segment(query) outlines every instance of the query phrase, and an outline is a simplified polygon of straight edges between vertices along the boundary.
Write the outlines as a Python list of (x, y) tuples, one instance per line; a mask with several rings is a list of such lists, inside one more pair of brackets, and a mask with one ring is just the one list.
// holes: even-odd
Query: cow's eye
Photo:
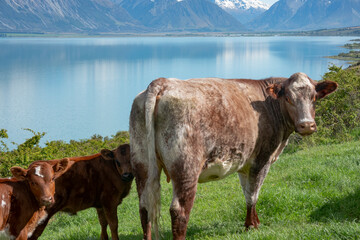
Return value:
[(35, 182), (31, 181), (30, 181), (30, 185), (35, 186), (39, 185)]
[(291, 100), (287, 95), (286, 100), (289, 104), (292, 104), (292, 101)]

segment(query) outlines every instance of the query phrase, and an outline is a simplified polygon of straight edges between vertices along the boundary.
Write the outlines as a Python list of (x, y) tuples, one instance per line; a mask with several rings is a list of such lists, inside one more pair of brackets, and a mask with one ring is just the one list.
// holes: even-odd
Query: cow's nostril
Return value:
[(306, 128), (306, 124), (300, 124), (300, 128), (305, 129)]

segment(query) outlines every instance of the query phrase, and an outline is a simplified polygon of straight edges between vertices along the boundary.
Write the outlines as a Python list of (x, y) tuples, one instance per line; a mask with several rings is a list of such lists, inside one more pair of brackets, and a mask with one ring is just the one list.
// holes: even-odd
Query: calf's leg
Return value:
[(260, 189), (263, 183), (264, 179), (267, 174), (270, 167), (270, 162), (261, 167), (251, 167), (249, 172), (247, 173), (240, 172), (238, 173), (242, 187), (243, 192), (245, 196), (247, 208), (247, 213), (245, 222), (245, 226), (247, 230), (251, 228), (258, 228), (260, 222), (256, 210), (256, 205)]
[(97, 211), (98, 217), (101, 227), (101, 240), (108, 240), (107, 228), (108, 222), (107, 222), (105, 214), (102, 208), (98, 208), (96, 209)]
[(108, 223), (111, 231), (112, 240), (119, 240), (118, 233), (118, 224), (117, 209), (117, 205), (115, 206), (104, 206), (103, 209), (106, 219), (107, 223)]

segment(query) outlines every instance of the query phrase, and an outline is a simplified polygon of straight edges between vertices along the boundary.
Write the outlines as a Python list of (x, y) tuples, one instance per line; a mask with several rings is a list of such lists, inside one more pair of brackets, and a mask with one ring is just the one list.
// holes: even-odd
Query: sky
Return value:
[(261, 0), (261, 1), (270, 5), (272, 5), (279, 0)]

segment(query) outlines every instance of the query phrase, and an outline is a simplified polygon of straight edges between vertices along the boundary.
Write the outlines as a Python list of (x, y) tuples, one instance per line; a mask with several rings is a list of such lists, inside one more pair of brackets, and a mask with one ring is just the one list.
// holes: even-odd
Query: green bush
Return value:
[[(45, 134), (45, 133), (36, 132), (30, 129), (23, 129), (30, 132), (34, 135), (21, 144), (16, 144), (16, 149), (9, 151), (9, 147), (2, 141), (1, 142), (2, 146), (0, 146), (0, 176), (3, 177), (10, 175), (9, 169), (13, 166), (27, 167), (32, 162), (38, 160), (60, 159), (66, 157), (91, 155), (100, 152), (102, 148), (114, 149), (119, 145), (129, 141), (129, 136), (128, 132), (119, 132), (113, 136), (104, 138), (99, 135), (94, 135), (89, 139), (80, 140), (78, 141), (72, 140), (68, 143), (61, 141), (54, 141), (46, 142), (44, 147), (40, 147), (39, 143), (41, 139)], [(8, 138), (6, 130), (2, 129), (0, 132), (0, 138)]]

